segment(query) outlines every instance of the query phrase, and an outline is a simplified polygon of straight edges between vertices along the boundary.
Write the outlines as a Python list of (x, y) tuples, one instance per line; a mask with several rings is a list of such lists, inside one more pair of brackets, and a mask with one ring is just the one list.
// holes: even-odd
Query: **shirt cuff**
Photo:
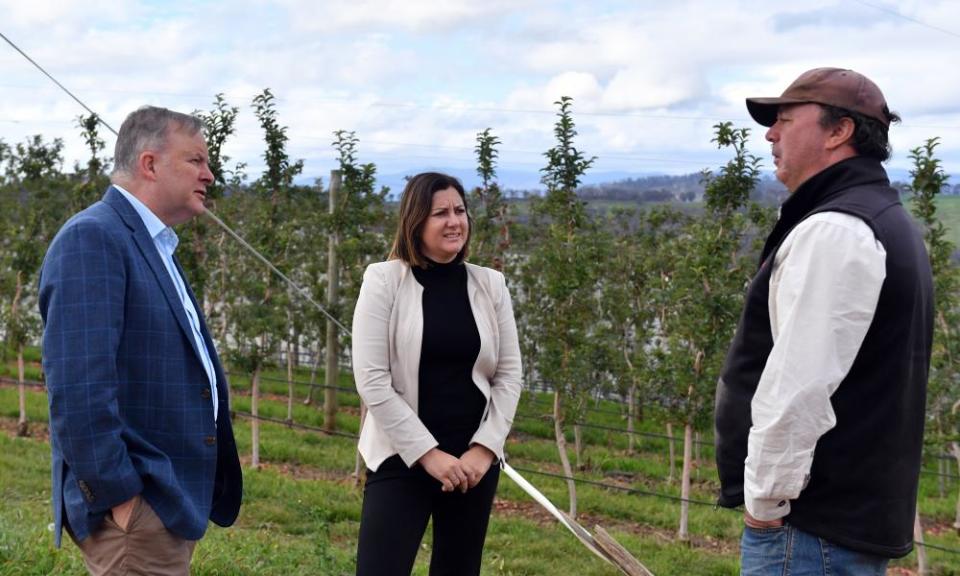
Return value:
[(784, 517), (790, 513), (791, 508), (789, 500), (783, 499), (779, 500), (773, 499), (757, 498), (745, 497), (745, 506), (750, 515), (757, 520), (768, 521), (779, 519)]

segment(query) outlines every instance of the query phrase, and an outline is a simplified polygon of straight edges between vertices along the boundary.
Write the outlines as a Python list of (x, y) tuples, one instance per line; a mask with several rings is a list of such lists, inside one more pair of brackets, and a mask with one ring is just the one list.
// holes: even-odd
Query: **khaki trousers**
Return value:
[(81, 549), (87, 569), (92, 576), (188, 576), (191, 558), (197, 541), (186, 540), (169, 532), (147, 502), (138, 496), (125, 531), (113, 519), (112, 514), (108, 513), (101, 528), (76, 545)]

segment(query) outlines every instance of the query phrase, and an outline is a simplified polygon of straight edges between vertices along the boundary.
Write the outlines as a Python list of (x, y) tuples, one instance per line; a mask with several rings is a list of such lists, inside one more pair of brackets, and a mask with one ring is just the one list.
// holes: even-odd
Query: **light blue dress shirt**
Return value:
[(218, 397), (216, 383), (216, 376), (211, 358), (200, 330), (199, 317), (192, 301), (189, 297), (183, 280), (177, 269), (172, 256), (180, 240), (171, 227), (167, 226), (140, 200), (118, 185), (114, 184), (114, 188), (121, 192), (139, 214), (159, 253), (169, 275), (176, 288), (185, 312), (191, 326), (196, 347), (200, 354), (200, 359), (208, 376), (211, 391), (214, 419), (216, 421), (218, 409)]

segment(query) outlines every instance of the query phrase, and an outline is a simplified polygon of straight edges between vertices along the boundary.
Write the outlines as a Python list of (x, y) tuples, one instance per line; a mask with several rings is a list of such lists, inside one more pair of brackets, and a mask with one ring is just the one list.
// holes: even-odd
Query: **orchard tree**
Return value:
[[(270, 270), (260, 262), (248, 257), (244, 260), (245, 266), (235, 265), (230, 286), (234, 293), (229, 306), (236, 346), (231, 352), (232, 365), (251, 375), (252, 446), (252, 467), (259, 467), (259, 424), (258, 420), (259, 388), (261, 373), (275, 353), (280, 340), (289, 337), (287, 308), (289, 303), (287, 290)], [(253, 98), (254, 112), (264, 132), (266, 149), (263, 155), (267, 170), (253, 184), (247, 209), (241, 215), (244, 235), (248, 242), (281, 269), (287, 267), (291, 255), (288, 251), (290, 240), (297, 228), (298, 215), (290, 209), (294, 177), (302, 171), (303, 161), (291, 162), (286, 149), (288, 138), (285, 127), (279, 124), (274, 96), (268, 88)]]
[(99, 132), (100, 119), (95, 113), (88, 116), (79, 116), (78, 121), (78, 126), (90, 155), (85, 166), (75, 165), (74, 171), (78, 181), (74, 186), (72, 212), (76, 212), (85, 208), (100, 199), (109, 184), (109, 178), (107, 173), (110, 164), (109, 160), (101, 155), (106, 145)]
[(681, 226), (682, 214), (671, 208), (654, 207), (643, 211), (627, 210), (614, 210), (606, 227), (618, 232), (613, 239), (609, 257), (606, 261), (606, 278), (602, 285), (601, 310), (611, 336), (611, 347), (615, 352), (609, 360), (615, 381), (619, 382), (618, 393), (627, 399), (626, 413), (628, 437), (628, 452), (632, 453), (634, 449), (636, 422), (642, 411), (642, 406), (638, 406), (638, 398), (652, 396), (650, 369), (653, 364), (651, 350), (656, 344), (659, 308), (654, 294), (661, 289), (661, 281), (672, 269), (673, 258), (662, 248), (671, 244)]
[[(933, 275), (935, 303), (934, 334), (928, 386), (928, 412), (934, 424), (934, 436), (938, 454), (946, 442), (950, 452), (960, 465), (960, 375), (960, 296), (960, 271), (950, 259), (955, 247), (947, 237), (947, 231), (937, 214), (937, 197), (947, 186), (948, 178), (935, 154), (940, 139), (932, 137), (922, 145), (911, 150), (910, 155), (913, 165), (909, 190), (912, 194), (911, 210), (922, 226)], [(960, 494), (958, 496), (954, 526), (960, 531)]]
[[(222, 321), (218, 316), (223, 313), (223, 305), (215, 306), (208, 295), (211, 290), (218, 291), (214, 287), (218, 276), (222, 279), (227, 265), (226, 254), (222, 248), (227, 239), (224, 231), (217, 229), (215, 224), (206, 218), (194, 218), (180, 229), (183, 248), (178, 252), (178, 259), (190, 280), (191, 287), (210, 324), (214, 325)], [(208, 112), (195, 111), (194, 115), (202, 122), (204, 136), (208, 149), (208, 165), (215, 180), (206, 188), (206, 207), (216, 214), (232, 178), (243, 178), (243, 164), (236, 165), (233, 170), (226, 168), (231, 159), (222, 152), (226, 142), (235, 132), (239, 108), (228, 104), (220, 92), (215, 97), (212, 110)], [(225, 291), (222, 283), (218, 294), (222, 297)]]
[(488, 128), (477, 134), (475, 150), (477, 157), (477, 173), (481, 180), (481, 184), (470, 192), (470, 204), (472, 227), (470, 231), (471, 253), (471, 262), (503, 271), (505, 254), (511, 243), (508, 213), (508, 208), (497, 180), (496, 166), (498, 154), (497, 147), (501, 142)]
[[(532, 227), (536, 240), (523, 266), (521, 281), (523, 294), (518, 307), (525, 318), (526, 341), (536, 343), (537, 351), (533, 357), (536, 372), (554, 388), (553, 418), (555, 438), (564, 473), (570, 479), (573, 473), (567, 453), (564, 424), (567, 419), (580, 421), (584, 398), (588, 396), (591, 368), (591, 328), (598, 317), (599, 248), (595, 229), (576, 191), (582, 177), (596, 159), (587, 156), (573, 145), (576, 132), (571, 110), (572, 98), (564, 97), (556, 103), (559, 107), (554, 132), (557, 144), (545, 153), (547, 164), (542, 170), (542, 182), (546, 187), (546, 197), (531, 201)], [(576, 486), (572, 479), (567, 481), (570, 500), (570, 515), (575, 517), (577, 508)]]
[(24, 349), (36, 337), (39, 326), (36, 315), (25, 303), (35, 298), (35, 278), (41, 264), (45, 248), (63, 220), (66, 202), (62, 191), (69, 188), (62, 173), (62, 140), (56, 139), (49, 144), (37, 135), (9, 150), (5, 157), (5, 193), (12, 195), (8, 207), (8, 226), (4, 232), (7, 262), (2, 273), (7, 276), (3, 284), (9, 305), (5, 306), (3, 317), (7, 344), (17, 355), (19, 399), (18, 435), (25, 436), (29, 433), (25, 404)]
[[(390, 189), (376, 186), (376, 168), (373, 163), (359, 163), (359, 140), (353, 131), (339, 130), (334, 132), (333, 146), (338, 154), (340, 186), (330, 188), (328, 206), (323, 223), (328, 234), (327, 241), (326, 284), (316, 282), (317, 290), (325, 288), (328, 312), (346, 326), (352, 315), (365, 268), (370, 262), (383, 259), (387, 250), (387, 224), (389, 220), (385, 199)], [(317, 327), (326, 324), (326, 384), (324, 402), (324, 428), (331, 432), (336, 430), (337, 392), (341, 340), (349, 335), (340, 333), (336, 323), (314, 312)]]
[(759, 159), (746, 151), (749, 129), (735, 129), (730, 122), (716, 124), (714, 141), (719, 148), (731, 148), (735, 156), (715, 175), (705, 170), (704, 211), (670, 247), (675, 261), (665, 296), (663, 322), (664, 344), (663, 365), (671, 377), (661, 394), (668, 399), (668, 413), (684, 427), (683, 465), (681, 479), (681, 514), (678, 535), (682, 540), (688, 539), (688, 514), (692, 460), (693, 431), (709, 425), (717, 379), (742, 306), (744, 288), (752, 273), (745, 252), (746, 238), (751, 222), (745, 210), (759, 174)]

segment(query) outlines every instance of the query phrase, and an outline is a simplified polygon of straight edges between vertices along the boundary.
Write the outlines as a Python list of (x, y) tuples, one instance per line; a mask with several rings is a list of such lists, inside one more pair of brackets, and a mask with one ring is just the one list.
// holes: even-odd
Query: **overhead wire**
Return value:
[(0, 31), (0, 37), (4, 40), (42, 73), (59, 87), (75, 101), (92, 115), (96, 116), (102, 125), (115, 134), (117, 133), (112, 127), (69, 90), (64, 86), (55, 78), (14, 43), (4, 34)]
[[(264, 264), (275, 274), (286, 282), (288, 286), (315, 307), (342, 330), (345, 335), (352, 335), (351, 331), (342, 323), (311, 297), (308, 292), (283, 273), (269, 260), (225, 223), (210, 210), (205, 208), (205, 214), (243, 247)], [(0, 36), (12, 47), (93, 116), (97, 117), (97, 121), (116, 136), (118, 132), (48, 72), (15, 44), (7, 36), (0, 32)]]
[(890, 14), (919, 25), (954, 37), (960, 38), (960, 34), (951, 30), (933, 25), (921, 20), (903, 14), (897, 10), (875, 4), (862, 0), (854, 0), (859, 4)]

